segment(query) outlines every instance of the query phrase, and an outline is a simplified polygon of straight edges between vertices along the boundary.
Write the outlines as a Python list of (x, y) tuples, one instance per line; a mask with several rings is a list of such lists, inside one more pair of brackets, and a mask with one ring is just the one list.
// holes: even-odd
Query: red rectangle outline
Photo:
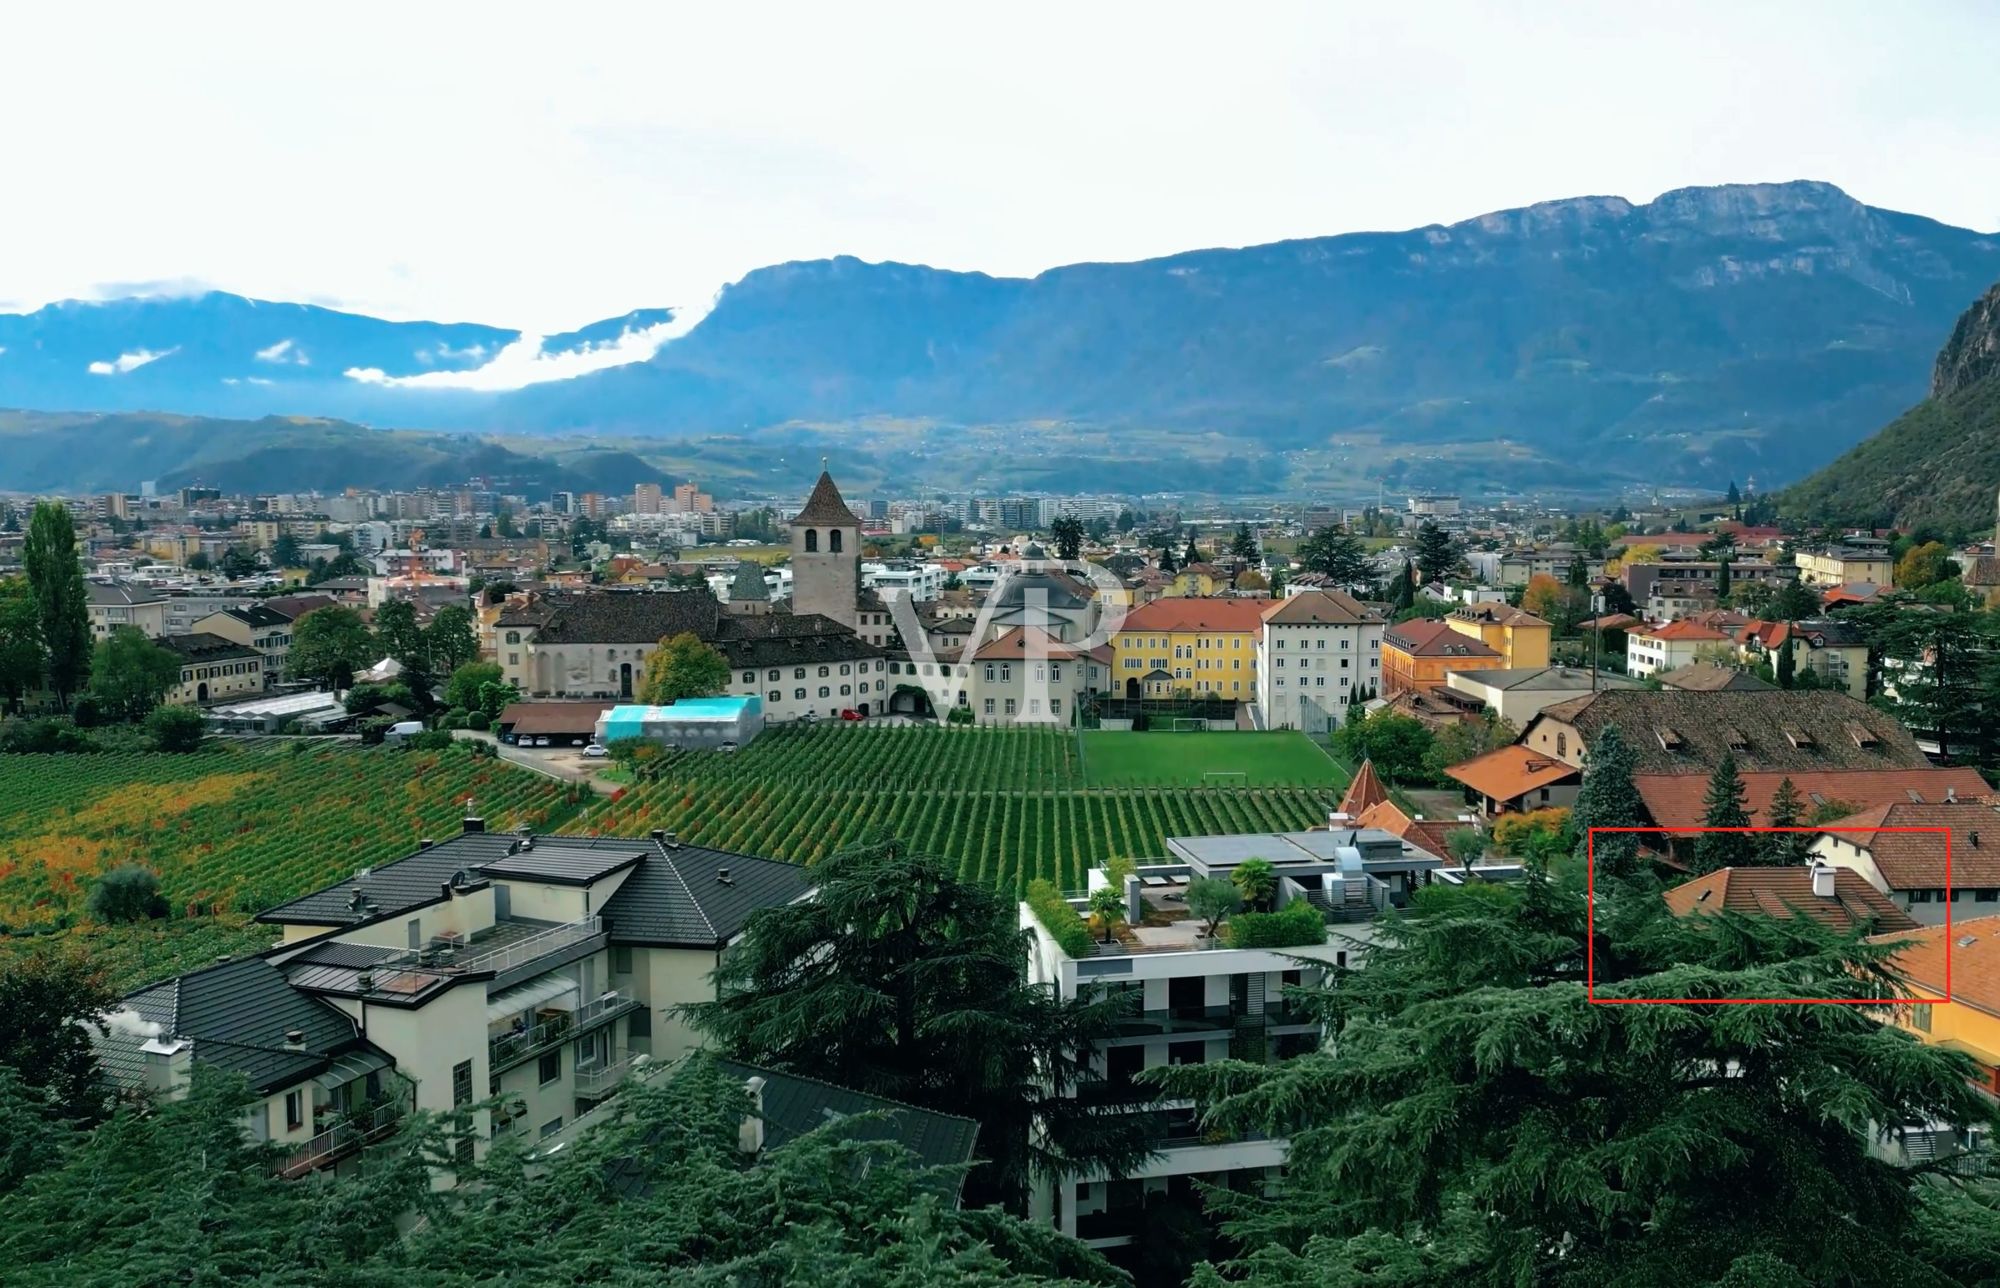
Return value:
[(1597, 998), (1594, 989), (1594, 843), (1597, 833), (1692, 835), (1711, 833), (1775, 834), (1779, 833), (1833, 834), (1855, 832), (1875, 834), (1942, 834), (1944, 842), (1944, 995), (1932, 1004), (1952, 1003), (1952, 928), (1951, 829), (1941, 826), (1867, 827), (1794, 827), (1680, 828), (1634, 827), (1590, 827), (1586, 839), (1586, 998), (1592, 1005), (1728, 1005), (1777, 1004), (1885, 1006), (1881, 998)]

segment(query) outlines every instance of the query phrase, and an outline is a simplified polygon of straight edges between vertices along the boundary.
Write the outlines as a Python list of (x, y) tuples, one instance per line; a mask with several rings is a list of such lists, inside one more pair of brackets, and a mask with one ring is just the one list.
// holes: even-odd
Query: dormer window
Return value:
[(1845, 727), (1850, 738), (1858, 748), (1866, 749), (1878, 745), (1879, 739), (1866, 727), (1857, 723), (1850, 723)]
[(1743, 751), (1748, 749), (1749, 744), (1746, 736), (1738, 729), (1731, 727), (1727, 727), (1723, 731), (1727, 745), (1733, 751)]
[(1677, 731), (1667, 726), (1661, 726), (1656, 729), (1656, 737), (1662, 749), (1671, 752), (1676, 752), (1682, 750), (1684, 746), (1684, 741)]

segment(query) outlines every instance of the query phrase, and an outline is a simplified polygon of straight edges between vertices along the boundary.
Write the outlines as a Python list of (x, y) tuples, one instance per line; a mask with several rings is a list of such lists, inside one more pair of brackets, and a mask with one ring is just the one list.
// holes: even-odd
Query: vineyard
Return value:
[(1168, 836), (1299, 829), (1324, 821), (1336, 770), (1326, 762), (1328, 787), (1092, 787), (1087, 784), (1072, 735), (1057, 730), (940, 728), (933, 726), (847, 728), (768, 729), (754, 744), (732, 755), (689, 751), (662, 758), (657, 778), (620, 793), (587, 814), (579, 830), (625, 836), (664, 828), (695, 844), (808, 862), (867, 835), (894, 834), (919, 849), (955, 859), (963, 873), (1011, 890), (1044, 875), (1066, 889), (1084, 885), (1083, 871), (1115, 856), (1162, 857)]
[(136, 864), (157, 872), (174, 916), (167, 924), (80, 930), (120, 979), (144, 978), (270, 937), (245, 923), (244, 916), (413, 850), (419, 838), (456, 832), (468, 797), (495, 828), (526, 824), (548, 831), (575, 811), (560, 783), (458, 749), (430, 754), (347, 747), (295, 753), (288, 748), (269, 751), (221, 750), (181, 756), (150, 753), (0, 757), (0, 933), (58, 930), (84, 920), (89, 887), (97, 876), (116, 865)]

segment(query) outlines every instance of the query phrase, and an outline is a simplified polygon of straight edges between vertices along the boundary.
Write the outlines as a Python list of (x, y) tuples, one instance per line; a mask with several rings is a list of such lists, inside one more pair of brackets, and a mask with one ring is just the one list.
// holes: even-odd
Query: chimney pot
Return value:
[(484, 833), (486, 829), (485, 822), (481, 817), (468, 815), (462, 821), (462, 828), (464, 833)]
[(730, 869), (726, 867), (722, 867), (717, 870), (717, 878), (720, 883), (727, 885), (733, 884), (733, 880), (730, 873)]
[(303, 1030), (294, 1028), (285, 1031), (285, 1047), (296, 1050), (303, 1049), (305, 1036)]
[(434, 839), (426, 837), (419, 840), (419, 850), (427, 850), (433, 847), (435, 843)]
[(665, 839), (668, 835), (665, 829), (654, 828), (650, 832), (650, 837), (657, 842)]
[(1831, 865), (1823, 863), (1815, 863), (1811, 869), (1812, 892), (1815, 896), (1821, 898), (1834, 898), (1836, 887), (1836, 869)]

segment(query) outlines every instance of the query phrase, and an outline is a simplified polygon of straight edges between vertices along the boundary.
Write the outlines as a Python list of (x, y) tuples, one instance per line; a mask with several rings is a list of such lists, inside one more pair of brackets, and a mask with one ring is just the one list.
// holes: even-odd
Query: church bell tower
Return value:
[(858, 605), (860, 589), (860, 521), (847, 507), (830, 474), (823, 469), (805, 505), (790, 521), (791, 564), (793, 573), (792, 609), (795, 614), (820, 613), (853, 629), (858, 625)]

